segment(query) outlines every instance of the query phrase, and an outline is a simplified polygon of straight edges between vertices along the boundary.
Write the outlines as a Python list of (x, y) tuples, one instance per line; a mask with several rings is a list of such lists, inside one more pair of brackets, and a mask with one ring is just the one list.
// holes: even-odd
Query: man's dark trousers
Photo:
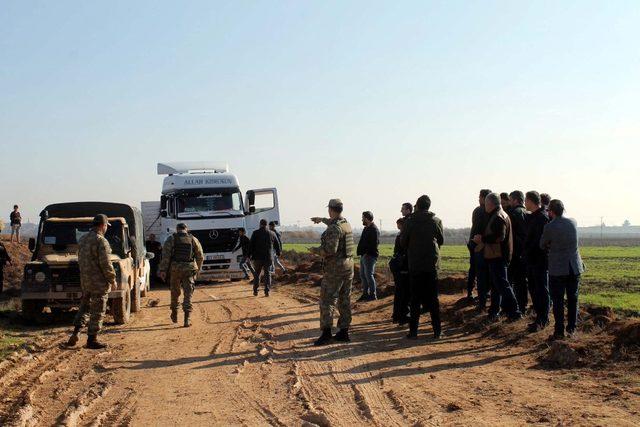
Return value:
[(518, 304), (519, 310), (524, 314), (527, 308), (529, 299), (528, 294), (527, 272), (526, 265), (521, 257), (518, 256), (513, 259), (508, 268), (508, 276), (513, 288)]
[(254, 274), (253, 287), (255, 293), (259, 288), (261, 273), (265, 274), (264, 275), (265, 293), (268, 293), (270, 291), (271, 283), (271, 276), (270, 267), (272, 264), (272, 262), (260, 260), (254, 260), (253, 265), (255, 272)]
[(549, 278), (547, 266), (543, 264), (538, 265), (534, 264), (527, 266), (527, 274), (532, 296), (533, 306), (536, 313), (536, 323), (542, 326), (546, 326), (549, 321), (549, 314), (551, 302), (549, 288)]
[(483, 310), (485, 309), (491, 288), (491, 279), (486, 261), (482, 252), (476, 252), (474, 255), (476, 266), (475, 272), (477, 280), (478, 304), (479, 308)]
[(520, 312), (518, 308), (518, 304), (513, 290), (507, 278), (507, 265), (504, 259), (500, 258), (485, 260), (491, 277), (492, 288), (491, 297), (491, 305), (489, 311), (489, 316), (497, 316), (500, 312), (501, 305), (504, 308), (509, 318), (515, 318), (519, 316)]
[(470, 256), (469, 259), (469, 264), (467, 284), (467, 296), (472, 298), (472, 294), (476, 277), (476, 270), (475, 249), (475, 244), (467, 244), (469, 251)]
[(404, 322), (409, 313), (410, 293), (409, 272), (396, 272), (394, 275), (395, 289), (394, 294), (393, 321)]
[(580, 275), (570, 275), (566, 276), (549, 276), (549, 284), (553, 301), (553, 312), (555, 320), (555, 326), (554, 331), (556, 334), (563, 335), (565, 331), (564, 320), (564, 297), (566, 292), (567, 298), (567, 325), (566, 330), (569, 332), (574, 332), (576, 328), (578, 315), (578, 297), (579, 291)]
[(441, 329), (440, 313), (438, 295), (438, 285), (437, 272), (410, 272), (410, 333), (417, 333), (420, 315), (420, 307), (424, 302), (430, 309), (433, 330), (435, 335), (440, 335)]

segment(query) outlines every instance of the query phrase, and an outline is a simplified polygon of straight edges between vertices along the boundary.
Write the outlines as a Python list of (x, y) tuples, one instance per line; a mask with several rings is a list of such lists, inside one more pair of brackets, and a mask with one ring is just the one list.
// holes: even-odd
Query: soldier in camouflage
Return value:
[(163, 247), (162, 260), (159, 267), (161, 280), (166, 281), (168, 274), (171, 296), (171, 321), (176, 324), (178, 320), (177, 314), (179, 298), (181, 291), (185, 291), (182, 305), (184, 313), (184, 327), (192, 326), (189, 319), (192, 308), (191, 301), (196, 277), (202, 266), (204, 259), (203, 250), (199, 240), (189, 233), (186, 225), (181, 223), (176, 226), (176, 232), (167, 239)]
[[(324, 258), (324, 275), (321, 286), (320, 305), (320, 326), (323, 333), (313, 344), (319, 346), (328, 344), (334, 339), (341, 342), (350, 342), (348, 331), (351, 321), (351, 314), (350, 297), (354, 271), (353, 258), (354, 244), (351, 226), (342, 216), (343, 205), (340, 199), (331, 199), (328, 208), (330, 218), (323, 218), (315, 217), (310, 219), (316, 224), (322, 222), (328, 226), (321, 238), (321, 247), (311, 250)], [(336, 305), (339, 313), (338, 326), (339, 330), (336, 335), (332, 337), (333, 312)]]
[(111, 288), (116, 286), (116, 274), (110, 259), (111, 249), (110, 244), (104, 236), (109, 226), (107, 215), (99, 214), (93, 220), (93, 227), (91, 231), (83, 236), (78, 243), (78, 260), (80, 272), (82, 295), (80, 306), (74, 322), (75, 328), (67, 343), (68, 346), (75, 346), (78, 340), (78, 335), (82, 327), (88, 322), (88, 333), (87, 348), (94, 349), (101, 349), (106, 348), (106, 344), (98, 342), (97, 335), (101, 328), (107, 305), (108, 295)]

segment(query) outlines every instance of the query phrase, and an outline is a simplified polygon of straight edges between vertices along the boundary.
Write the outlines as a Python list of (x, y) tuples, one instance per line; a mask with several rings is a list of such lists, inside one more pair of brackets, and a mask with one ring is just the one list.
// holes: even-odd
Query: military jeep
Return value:
[(112, 249), (111, 260), (116, 273), (116, 284), (109, 292), (109, 309), (117, 324), (123, 324), (129, 321), (130, 313), (140, 311), (141, 299), (149, 288), (149, 279), (150, 269), (148, 260), (154, 257), (152, 253), (147, 254), (145, 249), (141, 214), (136, 208), (123, 204), (95, 202), (78, 202), (57, 204), (48, 206), (41, 212), (37, 238), (29, 240), (29, 248), (33, 253), (32, 260), (25, 265), (21, 293), (23, 317), (29, 321), (35, 321), (47, 306), (53, 313), (63, 311), (78, 306), (82, 294), (78, 261), (78, 242), (82, 236), (91, 230), (93, 217), (100, 212), (108, 216), (111, 225), (105, 235)]

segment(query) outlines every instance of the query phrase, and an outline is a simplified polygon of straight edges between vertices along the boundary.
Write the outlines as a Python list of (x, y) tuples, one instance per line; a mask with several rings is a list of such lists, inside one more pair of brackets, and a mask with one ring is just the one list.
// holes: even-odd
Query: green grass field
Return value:
[[(581, 300), (583, 302), (610, 307), (620, 310), (640, 313), (640, 247), (583, 247), (580, 252), (588, 269), (582, 277)], [(468, 267), (468, 252), (466, 247), (461, 245), (449, 246), (444, 245), (442, 249), (442, 275), (466, 274)], [(313, 244), (285, 244), (283, 249), (301, 252), (308, 252), (309, 247), (317, 246)], [(393, 244), (382, 244), (380, 248), (381, 258), (389, 258), (393, 253)]]

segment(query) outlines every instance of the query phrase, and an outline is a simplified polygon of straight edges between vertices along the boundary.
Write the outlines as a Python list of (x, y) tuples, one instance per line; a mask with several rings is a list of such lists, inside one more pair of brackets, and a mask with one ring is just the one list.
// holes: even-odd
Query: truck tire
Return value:
[(114, 298), (112, 301), (112, 311), (115, 323), (118, 324), (123, 324), (127, 323), (130, 317), (131, 307), (131, 292), (125, 292), (124, 296), (119, 298)]
[(134, 285), (133, 289), (131, 291), (131, 312), (134, 313), (140, 311), (141, 307), (141, 290), (140, 285)]
[(146, 276), (145, 285), (143, 289), (141, 291), (141, 295), (142, 297), (146, 297), (147, 295), (147, 293), (150, 289), (150, 273), (147, 273)]
[(43, 310), (45, 306), (45, 302), (38, 300), (22, 300), (22, 316), (25, 322), (29, 324), (37, 323), (41, 319)]

